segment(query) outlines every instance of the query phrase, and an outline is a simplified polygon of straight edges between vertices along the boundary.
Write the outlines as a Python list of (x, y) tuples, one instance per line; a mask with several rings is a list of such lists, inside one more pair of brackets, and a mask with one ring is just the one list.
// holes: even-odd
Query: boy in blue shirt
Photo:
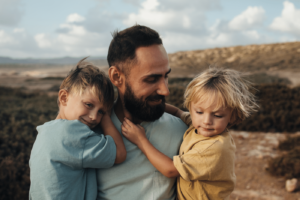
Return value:
[[(108, 168), (116, 164), (123, 162), (126, 158), (126, 150), (121, 136), (110, 119), (110, 110), (113, 106), (114, 94), (113, 87), (108, 77), (96, 67), (82, 59), (77, 65), (76, 69), (71, 71), (61, 84), (58, 96), (59, 112), (56, 119), (37, 127), (38, 133), (37, 137), (32, 149), (29, 163), (30, 167), (30, 175), (31, 183), (29, 195), (29, 199), (45, 200), (56, 199), (54, 200), (65, 199), (84, 199), (88, 200), (92, 199), (96, 199), (97, 193), (96, 168)], [(98, 135), (93, 130), (97, 125), (101, 125), (104, 135)]]

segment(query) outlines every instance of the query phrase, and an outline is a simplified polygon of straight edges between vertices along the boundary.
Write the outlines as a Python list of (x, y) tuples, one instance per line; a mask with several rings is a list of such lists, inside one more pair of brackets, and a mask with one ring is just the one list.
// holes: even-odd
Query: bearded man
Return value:
[[(109, 75), (111, 82), (117, 87), (118, 93), (118, 97), (111, 115), (111, 118), (121, 135), (121, 126), (125, 116), (134, 123), (139, 124), (144, 127), (148, 140), (161, 152), (171, 158), (178, 154), (178, 150), (182, 141), (183, 135), (187, 127), (181, 120), (164, 112), (165, 106), (165, 97), (169, 95), (168, 84), (168, 76), (171, 71), (169, 66), (168, 57), (159, 35), (156, 31), (144, 26), (136, 25), (120, 32), (115, 32), (108, 51)], [(97, 178), (98, 192), (97, 199), (125, 200), (138, 200), (175, 199), (175, 178), (167, 178), (154, 168), (137, 146), (132, 143), (122, 136), (127, 152), (127, 157), (125, 161), (108, 169), (99, 169), (97, 173)]]

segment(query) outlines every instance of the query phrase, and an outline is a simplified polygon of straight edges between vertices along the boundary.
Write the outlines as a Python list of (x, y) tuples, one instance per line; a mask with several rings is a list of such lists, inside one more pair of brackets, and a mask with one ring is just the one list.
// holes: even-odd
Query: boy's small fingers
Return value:
[(124, 120), (123, 122), (124, 126), (132, 127), (128, 124), (128, 122)]
[(125, 130), (126, 132), (127, 129), (124, 125), (123, 123), (121, 126), (122, 131)]
[(125, 117), (126, 122), (130, 125), (134, 125), (130, 120)]

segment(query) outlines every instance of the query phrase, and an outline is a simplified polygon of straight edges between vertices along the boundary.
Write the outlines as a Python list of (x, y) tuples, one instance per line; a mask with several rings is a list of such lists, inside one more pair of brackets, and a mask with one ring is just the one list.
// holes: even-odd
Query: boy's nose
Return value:
[(97, 112), (90, 112), (89, 117), (92, 121), (95, 121), (97, 118)]
[(212, 117), (208, 114), (203, 116), (205, 117), (204, 118), (203, 123), (206, 125), (211, 125), (212, 123)]

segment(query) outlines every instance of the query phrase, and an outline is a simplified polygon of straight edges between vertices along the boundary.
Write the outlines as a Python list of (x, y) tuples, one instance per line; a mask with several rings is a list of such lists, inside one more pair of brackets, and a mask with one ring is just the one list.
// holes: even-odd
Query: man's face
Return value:
[(147, 121), (153, 121), (161, 117), (164, 112), (165, 106), (165, 96), (169, 96), (168, 83), (168, 75), (170, 72), (170, 66), (169, 68), (167, 53), (162, 45), (154, 45), (147, 47), (141, 47), (136, 50), (136, 54), (138, 62), (134, 67), (133, 65), (126, 79), (126, 87), (124, 95), (124, 101), (125, 107), (130, 113), (134, 117), (140, 120)]

